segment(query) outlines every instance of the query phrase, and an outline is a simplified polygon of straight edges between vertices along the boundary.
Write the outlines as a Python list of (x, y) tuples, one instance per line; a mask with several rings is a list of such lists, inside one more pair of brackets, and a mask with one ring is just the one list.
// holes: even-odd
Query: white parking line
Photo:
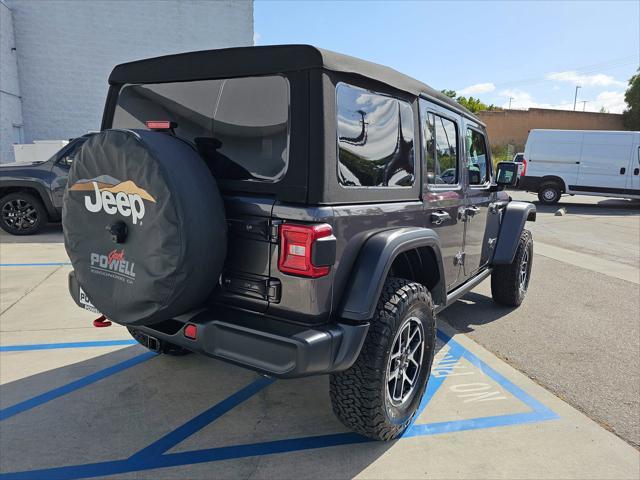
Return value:
[(625, 264), (610, 261), (603, 258), (583, 253), (576, 252), (568, 249), (536, 241), (534, 248), (534, 253), (576, 266), (590, 270), (637, 284), (640, 284), (640, 268), (633, 267)]

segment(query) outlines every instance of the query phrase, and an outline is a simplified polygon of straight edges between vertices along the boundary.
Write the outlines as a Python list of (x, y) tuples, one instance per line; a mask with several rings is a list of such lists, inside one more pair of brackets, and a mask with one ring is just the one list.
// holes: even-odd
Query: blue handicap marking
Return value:
[(122, 340), (106, 340), (94, 341), (72, 342), (59, 343), (37, 344), (14, 345), (0, 346), (0, 352), (7, 352), (45, 350), (79, 348), (104, 347), (117, 346), (137, 345), (138, 341), (131, 339), (124, 339)]
[[(438, 338), (443, 344), (442, 351), (435, 364), (426, 390), (414, 421), (402, 436), (407, 438), (471, 430), (509, 426), (555, 419), (559, 416), (492, 368), (442, 331), (438, 331)], [(226, 460), (364, 443), (374, 441), (354, 433), (340, 433), (303, 437), (169, 453), (171, 449), (214, 422), (222, 416), (274, 383), (274, 379), (261, 377), (129, 457), (124, 459), (0, 474), (0, 479), (65, 479), (88, 478)], [(500, 387), (502, 392), (507, 392), (519, 405), (520, 412), (427, 423), (420, 423), (421, 417), (426, 408), (443, 385), (455, 373), (459, 375), (463, 360)], [(23, 412), (111, 374), (115, 374), (148, 358), (135, 357), (132, 362), (118, 365), (111, 371), (107, 369), (89, 376), (90, 381), (84, 383), (82, 379), (60, 388), (58, 392), (44, 394), (3, 411), (5, 415), (0, 420)], [(496, 394), (483, 392), (473, 393), (464, 396), (483, 401), (494, 399)]]
[[(460, 359), (466, 360), (482, 374), (494, 382), (525, 406), (528, 411), (517, 413), (511, 413), (458, 420), (420, 424), (415, 423), (404, 433), (403, 437), (410, 437), (488, 428), (538, 422), (558, 418), (557, 414), (525, 392), (519, 387), (493, 369), (471, 352), (465, 349), (457, 342), (439, 330), (438, 337), (449, 349), (442, 361), (435, 365), (427, 389), (416, 416), (418, 418), (445, 380), (452, 375), (464, 373), (453, 369), (460, 366)], [(465, 396), (476, 395), (478, 401), (488, 401), (505, 397), (496, 397), (500, 392), (495, 392), (470, 393)], [(468, 370), (465, 374), (472, 374)]]

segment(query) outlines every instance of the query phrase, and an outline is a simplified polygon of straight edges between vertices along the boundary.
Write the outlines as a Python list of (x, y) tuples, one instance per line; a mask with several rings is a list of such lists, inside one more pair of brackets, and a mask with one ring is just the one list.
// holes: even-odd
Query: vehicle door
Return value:
[(632, 149), (629, 167), (629, 174), (627, 180), (627, 190), (630, 190), (629, 194), (640, 195), (640, 134), (635, 134), (636, 141)]
[(54, 207), (59, 210), (62, 208), (62, 203), (64, 192), (66, 188), (70, 168), (80, 149), (88, 137), (80, 137), (73, 140), (56, 154), (53, 163), (51, 173), (52, 173), (51, 190), (51, 199)]
[(461, 158), (462, 139), (460, 135), (461, 123), (460, 116), (422, 98), (419, 103), (422, 137), (423, 167), (423, 178), (426, 227), (434, 229), (440, 237), (441, 251), (447, 289), (451, 290), (463, 280), (461, 275), (463, 254), (464, 228), (464, 213), (465, 203), (462, 183)]
[(624, 133), (614, 132), (584, 132), (577, 190), (592, 192), (611, 193), (619, 193), (626, 188), (629, 164), (629, 154), (633, 141), (633, 136)]
[(484, 246), (490, 205), (495, 195), (490, 190), (492, 171), (490, 153), (483, 128), (479, 124), (465, 119), (465, 145), (464, 170), (466, 199), (465, 212), (466, 224), (464, 246), (464, 277), (468, 278), (476, 273), (480, 269), (488, 263), (488, 251)]

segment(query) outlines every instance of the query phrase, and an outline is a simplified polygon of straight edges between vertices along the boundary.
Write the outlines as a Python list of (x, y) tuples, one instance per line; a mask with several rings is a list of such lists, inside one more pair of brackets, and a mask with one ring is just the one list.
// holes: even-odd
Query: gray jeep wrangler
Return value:
[(366, 436), (383, 440), (395, 439), (407, 428), (416, 412), (427, 383), (435, 348), (435, 315), (489, 276), (495, 302), (514, 307), (524, 301), (532, 266), (532, 236), (523, 226), (537, 214), (534, 205), (512, 201), (502, 189), (516, 181), (517, 164), (501, 163), (494, 174), (484, 126), (479, 119), (446, 96), (389, 68), (309, 46), (286, 45), (202, 51), (149, 59), (118, 65), (112, 72), (101, 132), (88, 139), (72, 166), (63, 204), (64, 242), (75, 270), (69, 276), (70, 293), (78, 304), (127, 327), (135, 339), (151, 350), (168, 354), (201, 353), (272, 376), (288, 378), (330, 373), (330, 395), (335, 413), (345, 425)]

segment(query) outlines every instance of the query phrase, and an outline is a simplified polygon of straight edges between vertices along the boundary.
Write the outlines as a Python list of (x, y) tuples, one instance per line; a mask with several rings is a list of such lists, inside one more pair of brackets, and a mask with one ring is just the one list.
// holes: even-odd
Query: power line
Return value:
[[(636, 55), (628, 56), (575, 68), (571, 68), (563, 70), (573, 72), (584, 75), (613, 69), (633, 64), (639, 64)], [(496, 88), (501, 87), (501, 88), (518, 86), (531, 85), (545, 82), (549, 80), (546, 75), (543, 77), (535, 77), (498, 83), (494, 84)], [(453, 90), (462, 90), (463, 88)]]

